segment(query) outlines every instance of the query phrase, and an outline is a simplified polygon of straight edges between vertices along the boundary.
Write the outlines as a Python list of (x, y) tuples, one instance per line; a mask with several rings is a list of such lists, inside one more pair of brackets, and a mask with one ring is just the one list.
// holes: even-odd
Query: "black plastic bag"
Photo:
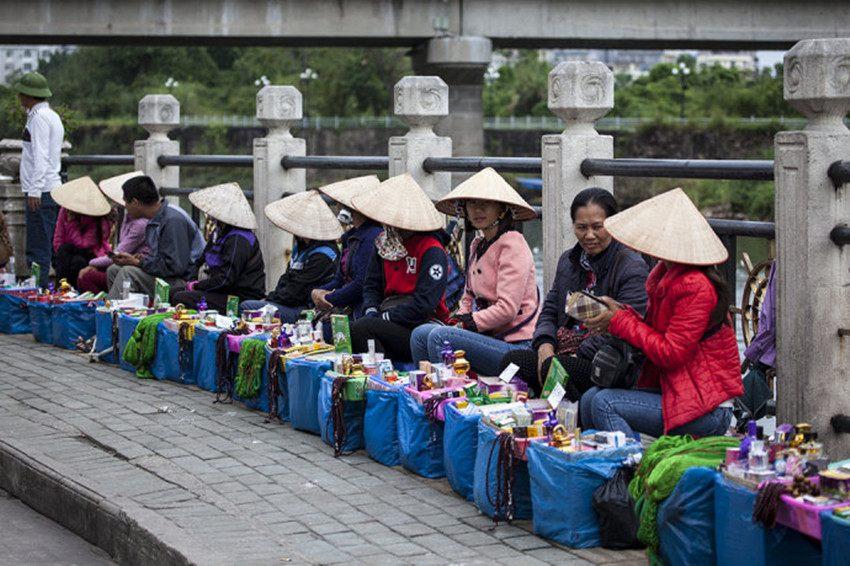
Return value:
[(637, 535), (639, 523), (634, 508), (634, 503), (629, 494), (628, 485), (634, 473), (634, 467), (624, 466), (617, 470), (613, 478), (604, 483), (594, 491), (592, 504), (598, 519), (601, 545), (605, 548), (617, 550), (642, 548), (643, 546), (639, 541)]

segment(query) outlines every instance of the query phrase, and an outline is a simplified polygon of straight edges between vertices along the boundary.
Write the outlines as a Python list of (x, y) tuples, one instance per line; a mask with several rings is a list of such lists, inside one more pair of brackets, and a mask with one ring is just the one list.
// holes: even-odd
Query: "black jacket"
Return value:
[(192, 244), (198, 229), (189, 218), (163, 201), (160, 210), (155, 217), (150, 220), (145, 229), (145, 241), (150, 251), (143, 257), (139, 266), (147, 274), (165, 279), (178, 278), (185, 279), (190, 275), (193, 266), (191, 258)]
[(233, 234), (228, 231), (219, 237), (218, 243), (208, 243), (195, 271), (206, 261), (207, 252), (217, 253), (221, 264), (214, 267), (208, 266), (209, 271), (207, 279), (199, 280), (193, 290), (238, 296), (242, 300), (262, 299), (265, 295), (265, 280), (264, 263), (258, 240), (254, 237), (252, 241), (240, 234)]
[[(610, 245), (601, 253), (589, 259), (597, 279), (594, 294), (601, 296), (606, 295), (621, 303), (628, 304), (641, 313), (645, 312), (647, 300), (645, 285), (650, 268), (640, 255), (616, 241), (612, 241)], [(579, 260), (582, 249), (577, 243), (572, 249), (564, 252), (559, 259), (552, 289), (548, 292), (535, 329), (532, 346), (536, 349), (545, 342), (557, 346), (557, 329), (567, 324), (576, 325), (577, 321), (569, 320), (565, 310), (568, 293), (585, 289), (587, 278), (587, 271), (581, 267)], [(594, 336), (583, 341), (577, 353), (581, 357), (591, 359), (605, 340), (605, 336)]]
[[(338, 252), (337, 243), (330, 241), (313, 241), (304, 248), (296, 244), (296, 248), (293, 252), (293, 259), (286, 270), (280, 278), (275, 289), (266, 296), (268, 301), (286, 306), (297, 307), (303, 307), (311, 304), (310, 294), (313, 289), (319, 288), (333, 278), (337, 270)], [(333, 249), (333, 257), (316, 249), (324, 247)]]

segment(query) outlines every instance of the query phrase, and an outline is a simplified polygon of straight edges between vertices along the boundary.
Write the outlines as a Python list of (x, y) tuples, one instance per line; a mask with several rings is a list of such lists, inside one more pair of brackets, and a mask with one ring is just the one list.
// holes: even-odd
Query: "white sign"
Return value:
[(508, 384), (518, 371), (520, 367), (513, 363), (511, 363), (498, 375), (499, 379)]
[(553, 409), (557, 408), (557, 407), (566, 394), (566, 391), (560, 383), (557, 383), (550, 394), (547, 399), (550, 405)]

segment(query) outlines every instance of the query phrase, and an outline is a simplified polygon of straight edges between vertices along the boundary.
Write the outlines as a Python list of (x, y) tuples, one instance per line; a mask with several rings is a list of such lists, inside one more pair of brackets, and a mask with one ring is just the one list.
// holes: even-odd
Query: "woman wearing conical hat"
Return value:
[(190, 308), (197, 308), (199, 303), (205, 302), (209, 308), (225, 314), (228, 296), (236, 296), (243, 300), (258, 299), (264, 297), (265, 285), (264, 263), (258, 240), (254, 232), (257, 226), (255, 216), (243, 192), (237, 183), (226, 183), (191, 193), (188, 200), (206, 215), (206, 228), (207, 244), (203, 254), (194, 267), (190, 280), (182, 287), (172, 289), (171, 303), (184, 305)]
[(643, 202), (606, 220), (605, 228), (623, 244), (660, 260), (649, 276), (646, 286), (649, 302), (645, 318), (608, 298), (603, 299), (609, 310), (587, 322), (596, 331), (607, 331), (642, 351), (646, 358), (635, 390), (591, 389), (581, 398), (582, 427), (642, 433), (657, 437), (663, 434), (722, 435), (727, 431), (732, 417), (732, 400), (743, 394), (738, 347), (728, 309), (730, 298), (728, 290), (716, 267), (727, 260), (728, 253), (703, 216), (681, 189), (675, 189)]
[(334, 213), (315, 190), (311, 190), (294, 194), (269, 204), (265, 209), (266, 217), (279, 228), (294, 235), (294, 243), (288, 267), (279, 280), (275, 289), (270, 292), (264, 300), (252, 300), (241, 302), (240, 310), (256, 310), (268, 305), (277, 307), (277, 316), (284, 322), (292, 323), (298, 320), (303, 310), (310, 308), (310, 294), (312, 290), (325, 284), (335, 275), (339, 252), (336, 240), (344, 233)]
[[(145, 238), (145, 232), (149, 219), (143, 217), (133, 218), (124, 211), (115, 252), (117, 254), (142, 255), (148, 250)], [(113, 263), (111, 253), (104, 253), (90, 260), (88, 265), (79, 272), (77, 288), (81, 291), (87, 291), (95, 293), (108, 290), (108, 285), (106, 271)], [(113, 207), (124, 207), (123, 192), (123, 184), (130, 179), (145, 176), (141, 171), (134, 172), (103, 179), (98, 185), (102, 193), (113, 203)]]
[(437, 209), (446, 214), (465, 217), (481, 235), (472, 240), (467, 264), (465, 288), (458, 311), (448, 325), (427, 324), (418, 327), (412, 332), (411, 347), (414, 360), (440, 361), (444, 343), (448, 342), (454, 350), (464, 350), (473, 370), (482, 375), (498, 375), (503, 356), (511, 350), (529, 347), (538, 315), (540, 303), (533, 256), (526, 240), (514, 227), (515, 222), (534, 219), (537, 213), (493, 168), (486, 168), (463, 182), (436, 204)]
[(88, 177), (83, 177), (64, 184), (52, 191), (53, 198), (60, 207), (53, 238), (53, 263), (57, 279), (65, 279), (75, 288), (78, 283), (78, 275), (82, 269), (86, 267), (91, 259), (111, 252), (110, 238), (113, 225), (111, 206), (92, 179)]
[(411, 362), (410, 337), (414, 328), (435, 319), (446, 323), (449, 315), (445, 300), (448, 271), (448, 260), (443, 241), (438, 237), (444, 225), (444, 219), (421, 188), (408, 173), (387, 179), (374, 190), (359, 194), (353, 198), (352, 205), (383, 226), (384, 230), (377, 238), (364, 285), (364, 317), (356, 321), (351, 328), (352, 346), (355, 352), (367, 352), (368, 340), (374, 340), (377, 348), (395, 361)]

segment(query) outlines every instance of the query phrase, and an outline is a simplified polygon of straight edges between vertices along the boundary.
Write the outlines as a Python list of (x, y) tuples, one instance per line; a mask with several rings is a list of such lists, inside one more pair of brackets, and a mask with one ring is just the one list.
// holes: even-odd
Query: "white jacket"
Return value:
[(29, 197), (40, 197), (43, 192), (48, 192), (57, 187), (61, 184), (60, 174), (62, 145), (64, 140), (64, 128), (58, 114), (50, 108), (48, 102), (40, 102), (29, 109), (26, 124), (23, 135), (23, 146), (20, 167), (20, 179), (23, 192)]

